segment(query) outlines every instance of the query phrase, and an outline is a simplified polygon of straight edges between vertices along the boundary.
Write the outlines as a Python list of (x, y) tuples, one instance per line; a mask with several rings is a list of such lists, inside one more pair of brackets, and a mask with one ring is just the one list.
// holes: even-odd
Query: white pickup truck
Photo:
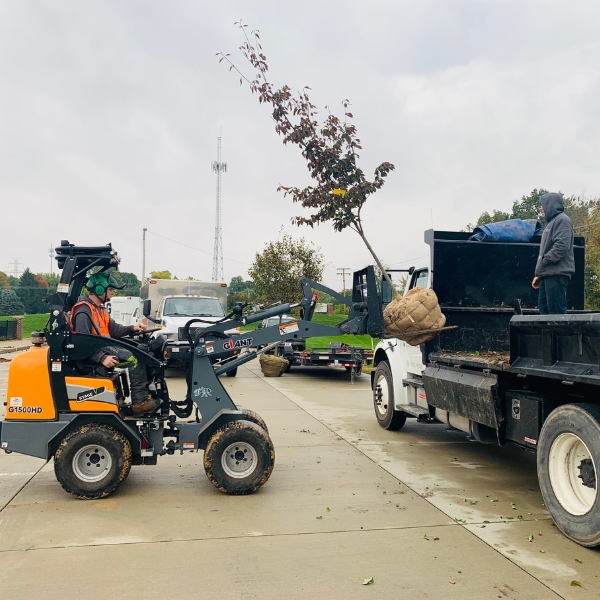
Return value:
[(175, 366), (186, 366), (190, 358), (190, 348), (184, 332), (185, 325), (192, 319), (201, 319), (207, 323), (196, 323), (189, 329), (192, 336), (199, 328), (204, 329), (224, 318), (227, 304), (227, 283), (184, 280), (170, 280), (151, 278), (142, 286), (139, 316), (143, 315), (148, 317), (161, 328), (160, 333), (167, 341), (165, 358)]

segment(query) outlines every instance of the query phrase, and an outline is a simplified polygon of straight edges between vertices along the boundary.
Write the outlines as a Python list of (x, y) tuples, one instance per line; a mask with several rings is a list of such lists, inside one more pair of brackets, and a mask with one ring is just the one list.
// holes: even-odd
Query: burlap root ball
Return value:
[(278, 377), (283, 374), (289, 365), (289, 361), (282, 357), (262, 353), (260, 356), (259, 361), (262, 373), (266, 377)]
[(419, 287), (414, 287), (404, 297), (394, 300), (388, 304), (383, 313), (386, 336), (396, 337), (405, 341), (410, 345), (415, 346), (431, 339), (438, 334), (434, 332), (421, 335), (411, 335), (423, 330), (440, 329), (444, 327), (446, 320), (440, 309), (437, 297), (433, 290)]

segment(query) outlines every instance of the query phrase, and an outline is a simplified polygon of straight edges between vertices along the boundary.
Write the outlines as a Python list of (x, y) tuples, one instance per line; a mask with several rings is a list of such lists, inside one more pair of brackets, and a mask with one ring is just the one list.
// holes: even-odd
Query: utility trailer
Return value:
[(352, 382), (355, 376), (360, 376), (365, 359), (365, 350), (360, 346), (354, 346), (339, 342), (330, 342), (328, 348), (315, 348), (307, 350), (304, 343), (300, 346), (291, 342), (283, 344), (283, 349), (280, 349), (280, 355), (288, 360), (290, 364), (288, 370), (293, 366), (320, 366), (344, 368), (350, 373)]
[[(575, 237), (575, 272), (568, 289), (568, 315), (539, 315), (536, 291), (530, 288), (540, 244), (539, 236), (526, 243), (472, 242), (464, 232), (426, 231), (425, 240), (430, 247), (430, 258), (411, 269), (407, 291), (417, 285), (434, 289), (450, 328), (416, 349), (397, 339), (382, 339), (375, 350), (372, 384), (375, 415), (380, 425), (389, 430), (399, 430), (411, 416), (422, 422), (438, 421), (468, 434), (469, 439), (496, 445), (514, 444), (537, 453), (538, 478), (544, 502), (559, 529), (569, 538), (586, 547), (600, 546), (600, 495), (597, 490), (600, 461), (600, 314), (584, 310), (584, 238)], [(383, 302), (391, 300), (388, 287), (383, 287)]]

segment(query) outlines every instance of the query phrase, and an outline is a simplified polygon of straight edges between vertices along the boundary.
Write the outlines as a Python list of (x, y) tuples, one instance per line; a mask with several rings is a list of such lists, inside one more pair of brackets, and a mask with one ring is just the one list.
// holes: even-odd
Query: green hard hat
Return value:
[(119, 284), (117, 280), (111, 274), (102, 272), (100, 273), (95, 273), (89, 276), (86, 285), (86, 289), (91, 293), (93, 293), (99, 296), (105, 293), (108, 288), (123, 289), (126, 284)]

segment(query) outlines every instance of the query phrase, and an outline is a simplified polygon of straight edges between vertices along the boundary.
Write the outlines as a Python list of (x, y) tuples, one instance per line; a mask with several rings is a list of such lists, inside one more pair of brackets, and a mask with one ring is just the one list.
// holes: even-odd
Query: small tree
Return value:
[(25, 310), (21, 301), (14, 291), (0, 288), (0, 316), (11, 316), (24, 314)]
[(137, 277), (134, 273), (126, 272), (117, 272), (113, 274), (117, 280), (125, 284), (125, 288), (117, 291), (119, 296), (139, 296), (140, 293), (141, 283)]
[(0, 271), (0, 288), (3, 289), (7, 290), (11, 290), (11, 285), (10, 285), (8, 277), (6, 273)]
[(269, 304), (279, 301), (292, 303), (298, 301), (302, 293), (302, 289), (298, 279), (304, 276), (317, 281), (321, 280), (324, 267), (324, 259), (320, 249), (309, 243), (303, 237), (295, 241), (290, 234), (282, 234), (279, 240), (266, 244), (263, 253), (256, 253), (254, 261), (249, 272), (255, 283), (256, 295), (260, 301)]
[(60, 278), (58, 274), (44, 272), (37, 275), (42, 278), (48, 286), (49, 290), (56, 291)]
[(344, 111), (343, 119), (329, 113), (322, 124), (318, 124), (316, 107), (310, 100), (307, 86), (294, 96), (289, 86), (284, 85), (278, 89), (267, 79), (268, 66), (266, 57), (263, 52), (258, 31), (252, 31), (248, 36), (247, 25), (237, 22), (246, 40), (239, 49), (254, 71), (253, 79), (247, 78), (230, 59), (229, 54), (219, 53), (220, 61), (225, 60), (240, 76), (240, 85), (245, 80), (249, 84), (251, 92), (258, 95), (259, 102), (271, 105), (276, 132), (283, 137), (283, 144), (291, 143), (299, 147), (315, 184), (302, 189), (290, 186), (279, 186), (278, 190), (284, 190), (284, 196), (290, 195), (293, 201), (313, 212), (308, 216), (297, 216), (292, 219), (293, 224), (313, 226), (317, 224), (331, 221), (335, 230), (340, 231), (349, 228), (357, 232), (393, 288), (392, 284), (380, 261), (366, 237), (361, 218), (361, 211), (367, 199), (384, 185), (386, 176), (396, 167), (388, 162), (383, 162), (374, 171), (374, 178), (370, 182), (358, 164), (358, 151), (361, 147), (355, 126), (348, 121), (354, 117), (349, 111), (350, 101), (341, 101)]
[(151, 278), (162, 279), (172, 279), (172, 275), (170, 271), (169, 270), (166, 270), (162, 271), (152, 271), (150, 272), (150, 276)]

